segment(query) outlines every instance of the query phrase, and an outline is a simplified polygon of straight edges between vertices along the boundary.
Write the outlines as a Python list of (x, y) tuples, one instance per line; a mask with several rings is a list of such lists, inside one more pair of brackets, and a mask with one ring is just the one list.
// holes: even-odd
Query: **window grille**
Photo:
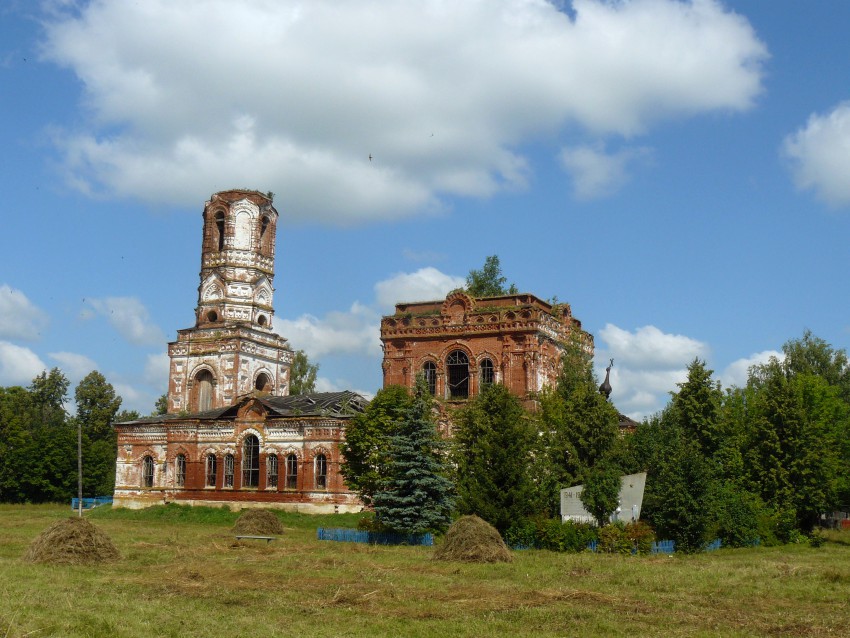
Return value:
[(186, 458), (184, 454), (178, 454), (175, 460), (175, 485), (181, 488), (185, 486), (186, 476)]
[(289, 454), (286, 459), (286, 479), (285, 487), (288, 489), (297, 489), (298, 460), (295, 454)]
[(464, 399), (469, 397), (469, 361), (467, 356), (463, 351), (455, 350), (450, 353), (447, 358), (448, 392), (450, 399)]
[(208, 454), (206, 458), (206, 485), (209, 487), (216, 487), (217, 462), (217, 457), (213, 454)]
[(226, 454), (224, 461), (224, 468), (223, 487), (230, 488), (234, 487), (234, 456), (231, 454)]
[(489, 358), (484, 358), (480, 364), (480, 372), (481, 386), (495, 383), (495, 373), (493, 363)]
[(427, 361), (423, 366), (423, 374), (428, 387), (429, 392), (432, 396), (436, 394), (436, 386), (437, 368), (435, 362)]
[(142, 469), (142, 487), (147, 488), (152, 488), (154, 483), (154, 462), (152, 456), (146, 456), (143, 458)]
[(327, 460), (324, 454), (319, 454), (315, 459), (315, 467), (316, 489), (327, 489)]
[(259, 484), (259, 442), (256, 436), (251, 434), (246, 437), (243, 443), (242, 470), (242, 487), (247, 487), (256, 488)]
[(277, 488), (278, 484), (278, 457), (274, 454), (269, 454), (267, 458), (267, 487), (272, 488)]

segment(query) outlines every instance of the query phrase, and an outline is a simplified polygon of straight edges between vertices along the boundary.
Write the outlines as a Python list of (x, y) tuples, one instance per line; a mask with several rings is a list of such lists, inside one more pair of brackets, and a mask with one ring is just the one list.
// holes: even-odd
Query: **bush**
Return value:
[(632, 542), (628, 537), (626, 533), (624, 524), (618, 521), (605, 526), (599, 529), (599, 538), (597, 550), (604, 553), (631, 554), (632, 550)]
[(814, 548), (818, 548), (822, 546), (826, 541), (826, 539), (822, 532), (818, 529), (812, 531), (809, 537), (809, 545)]
[(625, 529), (625, 535), (631, 543), (634, 550), (640, 554), (646, 554), (650, 553), (652, 544), (656, 539), (655, 532), (649, 524), (643, 521), (636, 521), (626, 524)]
[(725, 547), (743, 547), (752, 545), (760, 535), (759, 522), (765, 508), (763, 502), (755, 495), (749, 493), (728, 488), (722, 488), (716, 498), (714, 505), (716, 527), (715, 532), (712, 536), (719, 538)]
[(537, 527), (534, 521), (524, 518), (512, 524), (506, 531), (504, 537), (507, 545), (513, 548), (524, 549), (537, 547)]
[(558, 519), (540, 519), (523, 519), (514, 523), (505, 533), (505, 537), (508, 544), (515, 547), (521, 547), (543, 549), (560, 552), (582, 552), (590, 542), (598, 539), (597, 527), (588, 524), (568, 522), (563, 523)]

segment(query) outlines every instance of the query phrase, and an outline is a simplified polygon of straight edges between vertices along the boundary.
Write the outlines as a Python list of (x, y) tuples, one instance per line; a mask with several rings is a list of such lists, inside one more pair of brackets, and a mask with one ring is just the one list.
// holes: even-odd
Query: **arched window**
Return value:
[(243, 446), (242, 467), (242, 487), (247, 487), (256, 488), (259, 484), (259, 442), (257, 436), (250, 434), (244, 438)]
[(152, 488), (154, 484), (154, 475), (155, 467), (153, 458), (147, 454), (143, 459), (142, 464), (142, 488)]
[(428, 387), (429, 392), (432, 396), (436, 394), (436, 388), (437, 368), (435, 363), (431, 361), (426, 361), (423, 366), (423, 374)]
[(261, 221), (260, 238), (263, 239), (268, 228), (269, 222), (269, 218), (267, 215), (263, 215)]
[(224, 212), (220, 211), (215, 214), (215, 220), (217, 232), (217, 250), (219, 251), (223, 250), (224, 246), (225, 230), (225, 217)]
[(480, 370), (480, 381), (482, 386), (495, 383), (495, 372), (493, 362), (488, 358), (486, 358), (481, 361), (479, 366)]
[(232, 488), (234, 485), (234, 456), (231, 454), (227, 454), (224, 459), (224, 464), (223, 487), (228, 488)]
[(208, 454), (206, 457), (206, 485), (209, 487), (216, 487), (217, 463), (217, 459), (215, 454)]
[(175, 462), (175, 487), (185, 487), (186, 475), (186, 456), (182, 453), (177, 455)]
[(266, 392), (270, 391), (270, 378), (266, 373), (262, 373), (257, 376), (255, 383), (255, 389), (262, 392)]
[(266, 484), (267, 488), (277, 488), (278, 484), (278, 457), (274, 454), (269, 454), (267, 457), (267, 479)]
[(322, 490), (327, 489), (327, 460), (324, 454), (320, 454), (315, 457), (315, 477), (316, 489), (320, 489)]
[(297, 489), (298, 462), (296, 454), (289, 454), (286, 459), (286, 470), (285, 485), (286, 489)]
[(464, 399), (469, 397), (469, 360), (465, 352), (458, 350), (450, 352), (447, 358), (448, 391), (450, 399)]
[(195, 376), (194, 392), (196, 401), (197, 411), (202, 412), (212, 409), (213, 399), (213, 386), (214, 378), (211, 372), (207, 370), (202, 370)]

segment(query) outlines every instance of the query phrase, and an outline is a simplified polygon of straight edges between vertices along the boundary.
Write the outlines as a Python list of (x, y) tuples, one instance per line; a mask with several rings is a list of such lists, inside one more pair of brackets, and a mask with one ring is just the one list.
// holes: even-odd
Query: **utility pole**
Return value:
[(78, 432), (78, 516), (82, 517), (83, 504), (82, 469), (82, 424), (81, 419), (77, 418)]

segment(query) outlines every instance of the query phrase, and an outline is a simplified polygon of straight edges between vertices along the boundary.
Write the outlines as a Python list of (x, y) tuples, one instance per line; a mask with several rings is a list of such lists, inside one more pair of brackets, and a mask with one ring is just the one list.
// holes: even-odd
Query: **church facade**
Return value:
[[(474, 298), (462, 291), (454, 291), (441, 300), (397, 304), (393, 315), (382, 317), (381, 338), (384, 350), (383, 365), (384, 386), (394, 384), (412, 387), (418, 374), (423, 374), (432, 395), (450, 402), (462, 402), (478, 394), (484, 384), (501, 383), (528, 405), (533, 404), (535, 393), (556, 383), (565, 343), (575, 340), (592, 356), (594, 344), (592, 335), (582, 329), (580, 321), (573, 316), (569, 304), (551, 304), (531, 294), (513, 294), (495, 297)], [(450, 436), (450, 423), (444, 422), (442, 428)]]
[(201, 504), (277, 507), (310, 512), (357, 511), (362, 505), (346, 487), (339, 472), (341, 443), (347, 421), (365, 408), (366, 400), (352, 391), (289, 396), (290, 368), (293, 353), (286, 340), (273, 331), (274, 255), (278, 214), (269, 196), (250, 190), (231, 190), (214, 194), (204, 206), (200, 280), (194, 327), (178, 331), (178, 339), (168, 345), (169, 360), (168, 414), (115, 425), (118, 440), (114, 502), (117, 506), (138, 507), (174, 501)]

